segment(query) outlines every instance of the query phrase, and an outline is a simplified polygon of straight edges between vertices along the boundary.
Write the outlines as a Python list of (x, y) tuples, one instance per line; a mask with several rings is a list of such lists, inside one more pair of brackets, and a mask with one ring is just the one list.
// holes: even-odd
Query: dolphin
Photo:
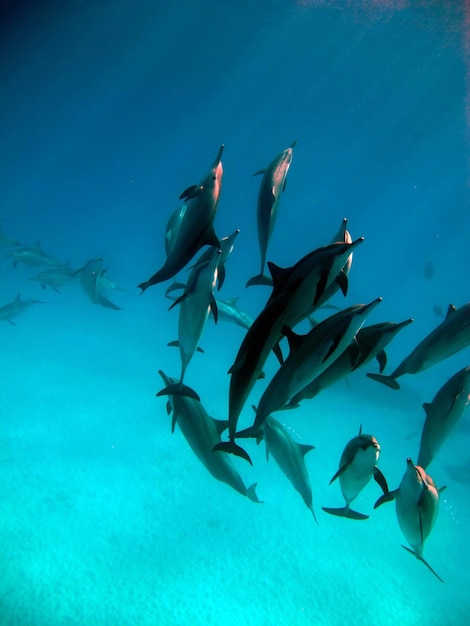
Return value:
[[(319, 248), (306, 255), (290, 268), (280, 268), (271, 262), (267, 262), (273, 278), (273, 289), (270, 299), (278, 296), (280, 292), (287, 291), (290, 295), (285, 323), (288, 327), (292, 328), (312, 313), (329, 299), (334, 292), (330, 287), (334, 282), (335, 290), (341, 288), (344, 296), (348, 293), (348, 277), (342, 270), (354, 249), (364, 241), (362, 237), (351, 243), (343, 242), (335, 242)], [(323, 297), (326, 292), (327, 296)]]
[(239, 299), (238, 297), (224, 300), (215, 297), (218, 313), (218, 320), (230, 322), (242, 327), (242, 328), (249, 329), (253, 323), (253, 319), (236, 305)]
[(268, 461), (270, 452), (283, 472), (296, 490), (301, 496), (308, 509), (312, 512), (314, 519), (318, 524), (313, 507), (313, 499), (310, 481), (304, 458), (309, 451), (314, 449), (314, 445), (300, 444), (295, 441), (284, 426), (274, 418), (269, 415), (263, 423), (257, 442), (259, 443), (263, 438), (266, 444), (266, 457)]
[[(231, 235), (220, 239), (219, 244), (219, 248), (220, 252), (218, 264), (217, 288), (218, 292), (221, 289), (225, 279), (226, 272), (225, 265), (234, 247), (235, 240), (240, 232), (237, 228)], [(197, 262), (197, 264), (205, 263), (211, 259), (214, 253), (214, 248), (210, 247), (204, 251)]]
[[(198, 346), (202, 334), (211, 308), (214, 313), (214, 318), (217, 322), (217, 311), (213, 293), (217, 278), (217, 267), (221, 252), (216, 250), (210, 259), (195, 265), (190, 275), (183, 295), (172, 304), (170, 309), (180, 303), (178, 331), (178, 342), (182, 366), (180, 380), (176, 388), (162, 390), (158, 395), (177, 394), (189, 389), (184, 383), (184, 378), (187, 367)], [(191, 397), (198, 399), (197, 394), (191, 389)]]
[(324, 291), (334, 281), (340, 280), (344, 294), (347, 290), (347, 286), (342, 279), (338, 278), (341, 270), (354, 248), (362, 242), (362, 238), (350, 244), (338, 242), (316, 249), (303, 257), (293, 267), (282, 269), (268, 263), (273, 277), (273, 290), (264, 308), (250, 327), (239, 349), (234, 363), (229, 371), (231, 375), (229, 394), (229, 442), (222, 442), (218, 448), (240, 456), (251, 462), (248, 454), (234, 440), (239, 417), (245, 403), (257, 379), (259, 378), (269, 353), (274, 350), (281, 361), (278, 343), (282, 337), (294, 324), (308, 316), (319, 304), (319, 300)]
[(388, 486), (385, 478), (377, 465), (380, 453), (380, 444), (373, 435), (362, 434), (362, 424), (358, 435), (351, 439), (346, 445), (341, 456), (338, 470), (330, 481), (330, 485), (339, 477), (341, 490), (346, 503), (345, 507), (337, 508), (321, 507), (326, 512), (338, 516), (356, 520), (364, 520), (370, 517), (350, 508), (350, 504), (359, 494), (369, 482), (372, 476), (384, 493), (388, 493)]
[(264, 269), (266, 262), (267, 249), (276, 220), (281, 193), (285, 190), (287, 176), (293, 157), (293, 149), (298, 141), (296, 139), (289, 147), (276, 156), (267, 168), (258, 171), (254, 175), (263, 175), (260, 186), (258, 198), (257, 211), (257, 217), (258, 237), (261, 256), (261, 260), (260, 273), (247, 281), (246, 287), (254, 285), (272, 285), (272, 280), (264, 274)]
[(149, 287), (173, 277), (187, 264), (204, 245), (214, 246), (218, 249), (220, 245), (219, 241), (214, 231), (213, 225), (222, 185), (223, 168), (221, 158), (224, 147), (222, 144), (209, 171), (199, 184), (188, 188), (181, 194), (180, 199), (186, 199), (177, 216), (173, 215), (170, 219), (175, 226), (175, 234), (171, 236), (171, 242), (168, 255), (163, 266), (146, 281), (142, 282), (138, 286), (143, 292)]
[(43, 250), (42, 249), (39, 241), (33, 246), (29, 246), (21, 245), (6, 255), (8, 257), (12, 258), (14, 267), (17, 267), (18, 263), (22, 263), (30, 268), (40, 266), (47, 266), (54, 267), (62, 265), (57, 259)]
[(422, 467), (413, 465), (412, 459), (408, 457), (406, 470), (398, 488), (381, 496), (374, 505), (374, 509), (386, 502), (395, 500), (396, 506), (396, 515), (401, 530), (412, 549), (402, 545), (405, 550), (415, 555), (418, 560), (422, 561), (435, 576), (442, 582), (444, 582), (423, 557), (424, 543), (433, 528), (438, 512), (439, 496), (446, 486), (437, 489), (433, 480)]
[(428, 467), (435, 455), (454, 428), (470, 402), (470, 366), (462, 369), (451, 377), (440, 389), (431, 402), (423, 404), (426, 416), (422, 432), (417, 464), (424, 469)]
[(268, 415), (283, 408), (291, 398), (313, 380), (333, 362), (347, 347), (364, 322), (369, 313), (381, 302), (383, 298), (378, 298), (366, 305), (354, 305), (327, 318), (318, 324), (308, 333), (302, 336), (285, 329), (290, 348), (289, 355), (272, 379), (262, 396), (260, 400), (255, 420), (252, 427), (236, 433), (236, 437), (249, 437), (256, 436), (259, 429)]
[(368, 373), (367, 376), (396, 390), (400, 388), (396, 379), (405, 374), (415, 374), (427, 369), (470, 345), (470, 302), (457, 309), (453, 304), (449, 305), (446, 317), (431, 333), (424, 338), (390, 375)]
[(121, 310), (121, 308), (109, 300), (105, 294), (101, 282), (101, 275), (107, 271), (102, 269), (102, 258), (97, 258), (95, 259), (91, 259), (81, 268), (74, 272), (75, 275), (80, 275), (80, 284), (83, 290), (92, 303), (116, 310)]
[(286, 408), (296, 408), (302, 400), (314, 398), (318, 393), (367, 363), (375, 357), (379, 363), (380, 373), (385, 368), (387, 357), (384, 349), (396, 335), (402, 329), (414, 320), (411, 318), (400, 323), (384, 322), (362, 327), (358, 332), (345, 351), (339, 355), (337, 359), (308, 385), (292, 397)]
[(0, 307), (0, 320), (6, 321), (12, 325), (17, 325), (11, 320), (24, 312), (33, 305), (39, 303), (44, 303), (40, 301), (32, 299), (24, 300), (21, 299), (21, 295), (18, 293), (15, 299), (11, 302), (4, 305)]
[[(225, 454), (213, 451), (213, 447), (220, 441), (220, 434), (228, 426), (226, 421), (216, 420), (209, 416), (200, 401), (186, 395), (174, 394), (169, 393), (168, 412), (173, 412), (172, 419), (172, 432), (176, 422), (195, 454), (212, 475), (218, 480), (224, 482), (234, 489), (254, 502), (260, 502), (256, 494), (256, 483), (247, 488), (229, 457)], [(167, 390), (178, 388), (179, 384), (176, 379), (167, 377), (161, 369), (159, 373), (163, 380)]]
[(76, 272), (70, 268), (68, 261), (67, 263), (52, 268), (39, 273), (29, 278), (29, 280), (37, 282), (40, 284), (41, 288), (45, 289), (49, 287), (58, 293), (60, 293), (59, 287), (66, 285), (74, 279), (76, 275)]

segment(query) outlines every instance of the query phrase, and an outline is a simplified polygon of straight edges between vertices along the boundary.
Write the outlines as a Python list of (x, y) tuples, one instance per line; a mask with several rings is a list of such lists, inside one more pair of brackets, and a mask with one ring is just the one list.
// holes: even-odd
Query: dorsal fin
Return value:
[(446, 319), (451, 315), (457, 310), (454, 304), (449, 304), (445, 319)]
[(360, 424), (359, 432), (358, 436), (361, 436), (362, 434), (362, 424)]
[(315, 446), (307, 444), (297, 444), (302, 455), (303, 456), (305, 456), (307, 453), (315, 448)]
[(227, 429), (229, 424), (228, 420), (219, 420), (215, 418), (211, 418), (214, 424), (219, 435), (221, 435), (223, 431)]
[(281, 330), (282, 334), (286, 336), (289, 346), (291, 352), (297, 350), (301, 346), (303, 342), (304, 336), (296, 333), (291, 329), (288, 326), (284, 325)]

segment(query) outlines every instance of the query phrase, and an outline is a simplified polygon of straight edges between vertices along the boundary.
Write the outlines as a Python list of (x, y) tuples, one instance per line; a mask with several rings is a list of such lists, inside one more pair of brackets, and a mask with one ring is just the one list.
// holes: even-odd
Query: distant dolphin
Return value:
[(306, 467), (304, 457), (310, 450), (314, 449), (313, 445), (300, 444), (295, 441), (284, 426), (270, 415), (264, 422), (258, 438), (258, 444), (263, 438), (266, 444), (266, 456), (268, 460), (270, 452), (280, 468), (303, 499), (308, 509), (310, 509), (315, 520), (317, 522), (313, 507), (313, 501), (312, 492), (309, 475)]
[(322, 507), (325, 512), (338, 516), (356, 520), (363, 520), (369, 517), (350, 508), (350, 504), (359, 494), (369, 482), (372, 475), (385, 494), (389, 491), (385, 477), (377, 466), (380, 453), (380, 445), (374, 436), (362, 433), (362, 425), (358, 435), (349, 441), (345, 447), (341, 456), (338, 470), (330, 481), (330, 485), (339, 477), (341, 490), (346, 503), (343, 508), (330, 508)]
[(470, 366), (462, 369), (450, 378), (437, 393), (431, 403), (424, 403), (423, 407), (426, 413), (426, 417), (422, 432), (418, 460), (418, 466), (426, 469), (432, 461), (435, 455), (454, 428), (470, 402)]
[[(198, 262), (194, 267), (189, 278), (183, 295), (172, 304), (170, 309), (180, 303), (178, 330), (178, 342), (181, 360), (181, 372), (180, 381), (175, 388), (162, 390), (158, 395), (164, 395), (182, 393), (190, 388), (184, 385), (184, 378), (187, 367), (198, 346), (201, 337), (209, 314), (209, 309), (213, 310), (217, 322), (217, 309), (213, 294), (217, 278), (217, 267), (221, 252), (214, 249), (213, 257), (203, 262)], [(191, 397), (198, 399), (197, 394), (191, 389)]]
[(37, 282), (40, 284), (41, 288), (45, 289), (49, 287), (58, 293), (60, 293), (59, 287), (61, 287), (71, 282), (76, 277), (76, 272), (70, 267), (68, 262), (64, 264), (41, 272), (29, 278), (29, 280)]
[(186, 200), (178, 215), (173, 214), (172, 218), (175, 230), (175, 235), (170, 235), (172, 239), (167, 258), (162, 268), (152, 275), (150, 279), (138, 285), (143, 292), (149, 287), (173, 277), (187, 264), (205, 244), (219, 248), (219, 241), (214, 231), (213, 225), (222, 185), (223, 168), (221, 158), (224, 147), (222, 144), (209, 171), (199, 184), (188, 188), (179, 197)]
[(399, 389), (400, 387), (396, 379), (405, 374), (416, 374), (434, 365), (470, 345), (470, 302), (457, 309), (452, 305), (449, 306), (446, 318), (430, 334), (426, 336), (389, 376), (378, 374), (368, 373), (367, 376), (394, 389)]
[(261, 261), (260, 274), (253, 277), (247, 282), (246, 287), (253, 285), (272, 285), (272, 279), (264, 274), (264, 269), (266, 261), (267, 250), (277, 216), (278, 208), (281, 195), (285, 188), (286, 184), (287, 176), (293, 157), (293, 149), (298, 141), (296, 140), (286, 149), (278, 155), (275, 158), (266, 169), (260, 170), (253, 175), (263, 175), (260, 186), (258, 198), (257, 211), (257, 217), (258, 237), (261, 256)]
[(260, 399), (255, 420), (252, 426), (235, 434), (236, 438), (256, 436), (259, 429), (268, 415), (283, 408), (291, 398), (313, 380), (333, 362), (347, 347), (372, 310), (381, 302), (383, 298), (378, 298), (366, 305), (354, 305), (327, 318), (318, 324), (306, 335), (299, 335), (287, 329), (285, 330), (290, 348), (290, 354), (274, 376)]
[(412, 459), (408, 458), (406, 470), (398, 489), (385, 494), (378, 499), (374, 506), (376, 508), (385, 502), (396, 500), (396, 513), (398, 522), (402, 532), (412, 549), (402, 545), (404, 549), (415, 555), (418, 560), (422, 561), (439, 580), (443, 581), (423, 557), (424, 542), (429, 535), (437, 517), (440, 493), (445, 487), (437, 489), (433, 480), (422, 467), (413, 465)]
[(218, 313), (218, 321), (228, 321), (246, 329), (249, 329), (253, 323), (253, 319), (246, 313), (237, 306), (238, 298), (234, 298), (223, 300), (216, 298), (216, 301)]
[(102, 258), (97, 258), (95, 259), (91, 259), (81, 268), (75, 271), (75, 274), (80, 276), (80, 283), (83, 290), (92, 303), (116, 310), (121, 310), (121, 308), (109, 300), (106, 296), (100, 281), (102, 273), (107, 271), (102, 269)]
[(387, 359), (384, 349), (401, 329), (413, 322), (411, 318), (400, 323), (384, 322), (367, 326), (361, 328), (345, 351), (339, 355), (337, 359), (308, 385), (292, 397), (287, 406), (291, 408), (298, 406), (301, 401), (315, 397), (318, 393), (367, 363), (375, 357), (379, 363), (380, 373), (385, 367)]
[(18, 263), (22, 263), (30, 268), (40, 266), (49, 266), (54, 267), (62, 265), (57, 259), (43, 250), (39, 241), (33, 246), (29, 246), (21, 245), (5, 256), (12, 258), (14, 267), (16, 267)]
[[(213, 451), (213, 447), (220, 441), (220, 434), (227, 426), (227, 422), (213, 419), (208, 415), (200, 401), (185, 395), (175, 395), (169, 394), (169, 406), (167, 410), (173, 411), (172, 422), (172, 432), (176, 422), (195, 454), (213, 476), (218, 480), (224, 482), (241, 494), (247, 497), (254, 502), (260, 502), (256, 494), (256, 484), (246, 487), (231, 460), (226, 454)], [(165, 384), (165, 389), (169, 390), (179, 388), (179, 383), (176, 379), (167, 377), (161, 369), (159, 372)]]
[(43, 302), (34, 299), (22, 300), (20, 294), (18, 293), (15, 299), (11, 302), (4, 305), (0, 307), (0, 320), (6, 321), (12, 325), (16, 325), (12, 320), (12, 319), (23, 313), (34, 304)]

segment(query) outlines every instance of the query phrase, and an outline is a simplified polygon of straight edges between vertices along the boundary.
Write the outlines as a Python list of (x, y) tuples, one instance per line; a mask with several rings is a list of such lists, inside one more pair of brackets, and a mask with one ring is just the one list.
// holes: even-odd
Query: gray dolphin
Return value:
[(53, 267), (62, 265), (57, 259), (43, 250), (39, 241), (33, 246), (29, 246), (21, 245), (6, 255), (8, 257), (12, 258), (14, 267), (21, 263), (31, 268), (41, 266), (49, 266)]
[(92, 303), (116, 310), (121, 310), (121, 308), (107, 298), (104, 292), (103, 286), (101, 283), (101, 274), (107, 271), (102, 269), (102, 258), (98, 258), (94, 259), (91, 259), (81, 268), (73, 273), (80, 276), (80, 284), (84, 292), (88, 297)]
[(454, 428), (470, 402), (470, 366), (462, 369), (451, 377), (440, 389), (431, 402), (423, 404), (426, 416), (422, 432), (417, 464), (424, 469), (428, 467), (435, 455)]
[(283, 408), (291, 398), (313, 380), (323, 371), (345, 350), (372, 310), (381, 302), (383, 298), (378, 298), (366, 305), (354, 305), (327, 318), (315, 326), (309, 333), (301, 336), (287, 329), (285, 330), (289, 342), (290, 350), (289, 355), (272, 379), (262, 396), (259, 403), (255, 420), (252, 427), (236, 433), (236, 437), (249, 437), (256, 436), (258, 430), (268, 415)]
[(405, 374), (416, 374), (434, 365), (470, 345), (470, 302), (457, 309), (453, 305), (449, 305), (446, 318), (430, 334), (426, 336), (389, 376), (378, 374), (368, 373), (367, 376), (396, 390), (400, 388), (396, 379)]
[[(183, 295), (172, 304), (170, 309), (180, 303), (178, 330), (178, 343), (182, 365), (180, 381), (174, 389), (164, 389), (156, 395), (163, 395), (183, 393), (183, 389), (191, 389), (184, 385), (184, 378), (187, 367), (198, 346), (201, 337), (211, 308), (214, 313), (215, 322), (217, 319), (217, 311), (213, 293), (217, 278), (217, 267), (221, 252), (214, 249), (212, 257), (204, 262), (198, 262), (192, 270)], [(198, 399), (197, 394), (192, 390), (191, 397)]]
[(439, 495), (446, 487), (437, 489), (433, 480), (422, 467), (413, 465), (412, 459), (408, 457), (406, 470), (398, 489), (382, 495), (373, 506), (376, 508), (385, 502), (396, 500), (396, 515), (401, 530), (412, 549), (402, 545), (402, 547), (424, 563), (433, 574), (442, 582), (444, 582), (423, 557), (424, 543), (433, 528), (438, 513)]
[(410, 324), (414, 320), (410, 318), (400, 323), (384, 322), (363, 327), (358, 332), (346, 350), (325, 370), (308, 385), (292, 397), (286, 408), (296, 408), (302, 400), (314, 398), (318, 393), (367, 363), (376, 357), (381, 373), (385, 367), (387, 359), (384, 349), (402, 328)]
[(351, 439), (346, 445), (341, 456), (338, 470), (330, 481), (330, 485), (339, 477), (341, 490), (346, 503), (345, 507), (337, 508), (321, 507), (326, 512), (338, 516), (356, 520), (363, 520), (369, 517), (350, 508), (350, 504), (359, 494), (369, 482), (372, 475), (385, 494), (389, 491), (385, 477), (377, 466), (380, 453), (380, 444), (373, 435), (362, 434), (362, 424), (358, 436)]
[(272, 273), (274, 283), (272, 292), (265, 306), (248, 331), (239, 349), (234, 363), (229, 371), (231, 375), (229, 394), (229, 442), (222, 442), (218, 448), (240, 456), (251, 462), (248, 454), (234, 442), (239, 416), (253, 387), (261, 372), (271, 350), (275, 350), (279, 359), (281, 351), (277, 345), (283, 334), (283, 329), (289, 329), (296, 323), (305, 318), (319, 305), (319, 301), (324, 291), (334, 281), (340, 280), (344, 294), (347, 290), (347, 284), (338, 276), (355, 246), (363, 242), (363, 237), (350, 244), (338, 242), (314, 250), (300, 259), (294, 266), (284, 269), (268, 264)]
[(143, 292), (149, 287), (173, 277), (185, 266), (205, 244), (219, 248), (219, 241), (214, 231), (213, 225), (222, 185), (223, 168), (221, 158), (224, 146), (222, 144), (209, 171), (199, 184), (188, 188), (181, 194), (180, 198), (185, 200), (179, 215), (173, 216), (173, 222), (176, 226), (167, 258), (163, 266), (146, 281), (138, 285)]
[(285, 427), (271, 416), (268, 416), (263, 424), (257, 442), (259, 443), (263, 438), (266, 444), (266, 456), (268, 460), (270, 452), (283, 472), (299, 494), (317, 522), (313, 507), (313, 499), (311, 485), (309, 475), (305, 463), (304, 457), (309, 451), (314, 449), (314, 445), (301, 444), (296, 442)]
[(248, 330), (253, 323), (253, 319), (245, 312), (238, 307), (237, 303), (239, 299), (238, 297), (224, 300), (215, 297), (218, 313), (218, 320), (231, 322)]
[[(185, 395), (169, 394), (169, 405), (166, 410), (173, 410), (172, 423), (172, 432), (176, 422), (195, 454), (212, 475), (218, 480), (224, 482), (234, 489), (254, 502), (260, 502), (256, 494), (256, 483), (247, 488), (227, 454), (213, 451), (213, 447), (220, 441), (220, 434), (227, 426), (227, 422), (214, 419), (208, 415), (201, 402)], [(178, 388), (179, 384), (177, 380), (167, 376), (160, 369), (160, 374), (167, 390)]]
[(12, 325), (16, 325), (12, 320), (12, 319), (23, 313), (34, 304), (43, 302), (34, 299), (22, 300), (20, 294), (18, 293), (15, 299), (11, 302), (4, 305), (0, 307), (0, 320), (6, 321)]
[(61, 287), (71, 282), (76, 276), (76, 271), (70, 268), (69, 262), (52, 268), (39, 273), (29, 278), (29, 280), (37, 282), (40, 284), (41, 288), (45, 289), (49, 287), (58, 293), (60, 293), (59, 287)]
[(264, 269), (266, 261), (267, 250), (277, 216), (278, 208), (281, 195), (285, 188), (286, 184), (287, 176), (293, 157), (293, 149), (298, 141), (296, 139), (290, 147), (279, 153), (266, 169), (260, 170), (253, 175), (263, 175), (261, 182), (258, 196), (257, 213), (257, 219), (258, 237), (261, 256), (261, 260), (260, 273), (247, 281), (246, 287), (253, 285), (272, 285), (272, 279), (264, 274)]
[[(236, 239), (241, 230), (237, 229), (230, 235), (221, 239), (220, 240), (218, 249), (220, 252), (218, 263), (217, 290), (222, 289), (226, 274), (225, 265), (233, 250)], [(209, 246), (201, 255), (196, 264), (207, 263), (213, 256), (216, 249)]]

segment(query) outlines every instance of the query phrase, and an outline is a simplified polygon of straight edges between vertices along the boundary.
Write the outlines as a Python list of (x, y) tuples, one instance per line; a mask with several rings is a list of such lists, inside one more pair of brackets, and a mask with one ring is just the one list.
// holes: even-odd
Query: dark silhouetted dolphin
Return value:
[(164, 266), (146, 281), (138, 285), (143, 292), (149, 287), (173, 277), (185, 266), (205, 244), (219, 248), (219, 241), (214, 231), (213, 224), (219, 199), (222, 184), (223, 168), (221, 158), (224, 146), (222, 144), (208, 173), (199, 184), (188, 188), (179, 197), (186, 200), (178, 215), (173, 214), (170, 220), (171, 224), (167, 227), (166, 236), (171, 231), (170, 239), (171, 243), (166, 249), (168, 253)]
[[(218, 480), (224, 482), (241, 494), (256, 502), (260, 502), (256, 494), (256, 483), (247, 488), (229, 457), (224, 453), (212, 451), (214, 447), (220, 440), (220, 434), (227, 426), (227, 422), (214, 419), (208, 415), (201, 402), (185, 395), (175, 395), (169, 394), (169, 405), (166, 410), (173, 411), (172, 422), (172, 432), (176, 422), (195, 454), (212, 475)], [(158, 371), (164, 382), (166, 389), (174, 389), (179, 387), (179, 383), (176, 379), (170, 378), (162, 370)]]
[(433, 480), (422, 467), (413, 465), (412, 459), (408, 457), (406, 470), (401, 481), (399, 488), (380, 497), (373, 507), (376, 508), (385, 502), (395, 500), (397, 519), (402, 532), (412, 549), (402, 545), (404, 549), (415, 555), (418, 560), (422, 561), (435, 576), (442, 582), (444, 582), (423, 557), (424, 544), (434, 525), (438, 513), (439, 495), (445, 487), (437, 489)]
[(470, 302), (457, 309), (453, 305), (449, 305), (446, 318), (427, 336), (412, 351), (389, 376), (378, 374), (368, 373), (367, 376), (396, 390), (400, 388), (396, 379), (405, 374), (415, 374), (425, 370), (470, 345)]
[(257, 219), (258, 237), (261, 256), (261, 260), (260, 273), (248, 280), (246, 287), (253, 285), (272, 285), (272, 279), (264, 274), (264, 269), (266, 261), (267, 250), (277, 216), (278, 208), (281, 195), (285, 188), (286, 184), (287, 176), (293, 157), (293, 149), (298, 141), (296, 140), (286, 149), (278, 155), (274, 159), (267, 168), (256, 172), (255, 175), (263, 175), (260, 186), (258, 198), (257, 211)]
[(380, 453), (380, 444), (374, 436), (367, 434), (362, 434), (362, 425), (358, 435), (350, 440), (345, 447), (341, 456), (338, 470), (330, 481), (330, 486), (338, 477), (341, 489), (346, 505), (342, 508), (330, 508), (322, 507), (325, 512), (338, 516), (356, 520), (363, 520), (369, 517), (350, 508), (350, 504), (359, 494), (369, 482), (372, 475), (385, 494), (389, 491), (385, 477), (377, 466)]
[(418, 466), (426, 469), (432, 461), (435, 455), (448, 437), (460, 419), (470, 402), (470, 366), (462, 369), (450, 378), (441, 388), (430, 403), (423, 404), (426, 416), (422, 432), (418, 460)]

